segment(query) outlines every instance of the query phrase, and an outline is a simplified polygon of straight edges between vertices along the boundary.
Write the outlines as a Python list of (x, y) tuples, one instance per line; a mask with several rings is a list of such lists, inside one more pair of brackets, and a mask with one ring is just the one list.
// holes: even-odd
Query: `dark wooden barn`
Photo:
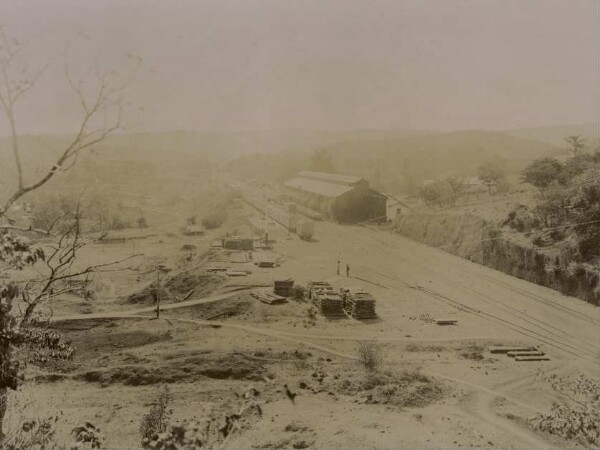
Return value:
[(341, 223), (355, 223), (369, 221), (386, 221), (386, 196), (370, 188), (367, 181), (359, 177), (345, 175), (306, 171), (302, 171), (296, 177), (284, 183), (289, 195), (297, 202), (322, 213), (327, 217)]

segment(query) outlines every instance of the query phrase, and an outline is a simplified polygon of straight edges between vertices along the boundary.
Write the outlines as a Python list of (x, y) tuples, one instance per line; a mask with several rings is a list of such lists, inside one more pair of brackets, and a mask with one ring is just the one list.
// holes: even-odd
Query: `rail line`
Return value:
[[(544, 304), (561, 312), (567, 313), (575, 318), (584, 320), (590, 323), (600, 326), (600, 320), (597, 320), (575, 309), (570, 308), (566, 305), (550, 300), (540, 296), (515, 287), (505, 281), (493, 277), (480, 272), (478, 276), (494, 284), (502, 286), (514, 292), (527, 297), (537, 302)], [(435, 249), (434, 248), (421, 243), (405, 238), (407, 242), (414, 245), (423, 246), (429, 250)], [(393, 246), (397, 249), (399, 249), (398, 242), (385, 242), (387, 248)], [(459, 273), (450, 266), (446, 269), (458, 274)], [(446, 252), (445, 252), (446, 256), (459, 257)], [(383, 242), (375, 236), (373, 236), (379, 243)]]
[[(386, 278), (388, 284), (392, 283), (394, 288), (408, 288), (417, 289), (432, 297), (471, 312), (487, 320), (499, 323), (508, 328), (519, 333), (542, 342), (562, 351), (597, 364), (598, 352), (591, 350), (593, 344), (532, 316), (514, 307), (490, 297), (470, 287), (453, 283), (458, 289), (465, 289), (473, 293), (484, 302), (499, 308), (514, 318), (527, 323), (533, 327), (525, 326), (510, 320), (505, 319), (489, 312), (474, 308), (469, 305), (451, 298), (433, 290), (408, 283), (396, 275), (383, 270), (376, 271), (363, 266), (356, 266), (368, 274), (365, 278), (369, 278), (374, 282), (373, 277)], [(372, 235), (380, 250), (389, 252), (391, 247), (398, 251), (398, 244), (387, 242), (383, 243), (380, 239)], [(419, 264), (419, 269), (434, 276), (439, 276), (436, 272)], [(570, 310), (575, 318), (582, 319), (580, 313)], [(582, 345), (590, 348), (590, 350), (582, 348)], [(414, 264), (414, 259), (410, 261)]]

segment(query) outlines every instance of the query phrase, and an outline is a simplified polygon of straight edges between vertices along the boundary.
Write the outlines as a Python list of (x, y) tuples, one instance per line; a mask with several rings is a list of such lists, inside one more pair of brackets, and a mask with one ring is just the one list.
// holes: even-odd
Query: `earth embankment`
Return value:
[(598, 269), (591, 265), (574, 261), (570, 256), (553, 249), (539, 249), (529, 243), (510, 235), (506, 235), (499, 227), (477, 216), (465, 214), (437, 213), (420, 213), (398, 217), (394, 225), (395, 231), (414, 240), (439, 248), (461, 257), (531, 282), (554, 289), (564, 294), (576, 297), (595, 305), (600, 305)]

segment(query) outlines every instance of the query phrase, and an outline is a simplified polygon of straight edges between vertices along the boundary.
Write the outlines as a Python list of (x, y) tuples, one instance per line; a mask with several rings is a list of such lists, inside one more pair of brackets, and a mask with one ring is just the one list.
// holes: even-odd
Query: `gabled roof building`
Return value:
[(386, 196), (370, 188), (368, 182), (362, 178), (353, 176), (309, 171), (302, 171), (294, 178), (284, 183), (289, 195), (297, 202), (322, 213), (327, 217), (341, 223), (354, 223), (370, 221), (386, 221)]

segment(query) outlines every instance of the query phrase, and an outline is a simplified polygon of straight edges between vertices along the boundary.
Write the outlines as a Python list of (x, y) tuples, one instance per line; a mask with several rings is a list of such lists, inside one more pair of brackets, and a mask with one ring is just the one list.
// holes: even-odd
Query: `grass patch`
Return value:
[(446, 350), (446, 348), (442, 346), (436, 345), (420, 345), (411, 343), (411, 344), (406, 345), (405, 350), (409, 352), (442, 352)]
[(484, 359), (484, 355), (485, 347), (472, 343), (458, 349), (458, 353), (461, 358), (476, 361), (480, 361)]
[(344, 395), (359, 396), (366, 404), (383, 404), (401, 407), (422, 407), (442, 398), (444, 393), (441, 385), (431, 378), (417, 370), (408, 370), (398, 371), (386, 370), (384, 371), (373, 371), (358, 373), (351, 373), (335, 381), (333, 389)]

